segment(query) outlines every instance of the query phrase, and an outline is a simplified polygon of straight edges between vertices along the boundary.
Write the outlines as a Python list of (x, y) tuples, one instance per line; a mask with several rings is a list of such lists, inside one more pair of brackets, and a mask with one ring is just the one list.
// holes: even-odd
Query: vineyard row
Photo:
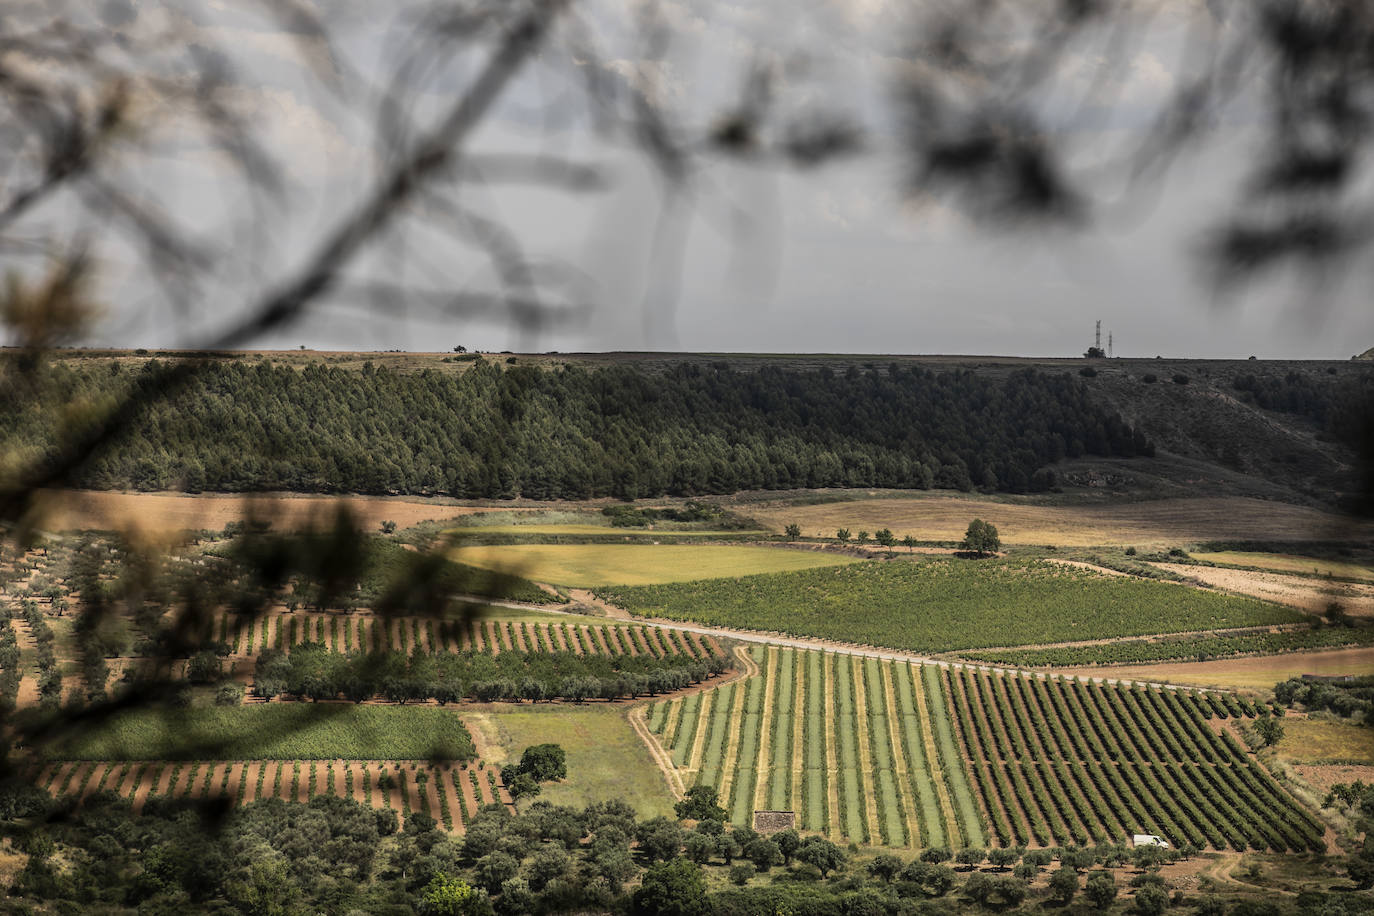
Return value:
[(305, 803), (317, 795), (346, 797), (377, 809), (395, 810), (402, 822), (416, 811), (431, 815), (444, 830), (459, 832), (484, 804), (512, 804), (496, 769), (479, 763), (471, 766), (436, 766), (420, 761), (290, 761), (258, 760), (186, 762), (154, 761), (110, 762), (68, 762), (47, 764), (37, 775), (36, 785), (54, 796), (83, 801), (102, 791), (130, 800), (136, 814), (154, 797), (208, 801), (218, 799), (241, 805), (272, 798)]
[(253, 656), (268, 648), (285, 649), (305, 643), (319, 643), (336, 652), (401, 651), (451, 652), (470, 651), (494, 654), (513, 651), (558, 653), (702, 658), (722, 653), (713, 637), (643, 625), (581, 625), (568, 623), (499, 620), (449, 621), (417, 617), (381, 617), (368, 614), (325, 614), (283, 613), (242, 620), (230, 615), (220, 615), (214, 620), (212, 638), (228, 646), (231, 655)]

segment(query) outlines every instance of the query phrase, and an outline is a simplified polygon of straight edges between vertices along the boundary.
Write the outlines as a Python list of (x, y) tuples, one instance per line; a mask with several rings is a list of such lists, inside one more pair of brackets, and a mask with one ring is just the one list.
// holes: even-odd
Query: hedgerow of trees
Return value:
[(348, 699), (359, 702), (379, 696), (396, 703), (436, 700), (442, 704), (469, 698), (484, 702), (609, 699), (655, 695), (695, 684), (733, 668), (731, 656), (721, 653), (698, 659), (677, 656), (578, 654), (570, 652), (503, 651), (498, 655), (475, 651), (428, 653), (418, 650), (408, 656), (400, 652), (342, 653), (330, 650), (320, 643), (303, 643), (287, 653), (268, 648), (258, 658), (254, 692), (269, 699), (283, 694), (309, 700)]

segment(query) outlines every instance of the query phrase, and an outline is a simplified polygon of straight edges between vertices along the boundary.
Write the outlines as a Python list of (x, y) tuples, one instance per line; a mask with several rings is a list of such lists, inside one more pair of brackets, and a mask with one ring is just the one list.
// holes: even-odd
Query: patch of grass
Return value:
[(576, 587), (592, 587), (604, 585), (646, 585), (834, 566), (857, 562), (852, 558), (837, 554), (755, 546), (614, 544), (544, 545), (523, 544), (507, 546), (475, 546), (455, 548), (449, 556), (461, 564), (492, 570), (507, 570), (529, 579)]
[(1257, 568), (1282, 572), (1367, 581), (1374, 581), (1374, 569), (1361, 564), (1290, 554), (1277, 554), (1243, 551), (1220, 551), (1216, 552), (1194, 552), (1190, 555), (1195, 560), (1217, 564)]
[(1265, 602), (1124, 577), (1108, 576), (1040, 561), (873, 561), (836, 568), (689, 583), (599, 589), (599, 597), (639, 614), (929, 652), (1046, 643), (1297, 622), (1306, 619), (1296, 610)]
[(1367, 727), (1320, 719), (1300, 719), (1287, 717), (1282, 720), (1284, 736), (1277, 745), (1278, 755), (1290, 762), (1304, 764), (1327, 763), (1336, 764), (1374, 765), (1374, 730)]
[(372, 603), (398, 588), (404, 594), (406, 585), (415, 577), (427, 577), (439, 590), (453, 593), (539, 604), (561, 603), (562, 599), (543, 590), (523, 576), (519, 565), (468, 565), (451, 558), (436, 569), (429, 567), (429, 558), (418, 552), (406, 550), (400, 543), (380, 538), (371, 538), (368, 542), (368, 557), (361, 577), (362, 595)]
[(619, 705), (591, 704), (580, 707), (569, 703), (519, 709), (495, 704), (465, 708), (464, 714), (482, 741), (484, 758), (496, 766), (517, 759), (526, 747), (547, 742), (559, 744), (567, 753), (568, 779), (543, 785), (537, 800), (578, 807), (614, 798), (626, 801), (643, 817), (672, 814), (673, 800), (664, 776), (627, 720), (627, 708)]
[(465, 761), (476, 755), (471, 737), (455, 711), (430, 707), (399, 707), (375, 705), (276, 703), (260, 705), (163, 710), (136, 710), (121, 712), (79, 734), (73, 734), (45, 749), (47, 758), (59, 760), (397, 759), (427, 759), (437, 753), (445, 759)]

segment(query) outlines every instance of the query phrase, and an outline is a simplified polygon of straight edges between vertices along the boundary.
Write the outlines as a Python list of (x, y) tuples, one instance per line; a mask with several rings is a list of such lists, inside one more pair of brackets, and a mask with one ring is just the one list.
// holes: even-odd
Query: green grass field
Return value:
[(1190, 554), (1195, 560), (1223, 565), (1251, 567), (1279, 572), (1335, 577), (1374, 582), (1374, 570), (1362, 564), (1314, 558), (1290, 554), (1278, 554), (1243, 551), (1218, 551), (1214, 552), (1194, 552)]
[(755, 546), (618, 544), (576, 545), (525, 544), (505, 546), (474, 546), (457, 548), (449, 555), (462, 564), (512, 573), (531, 580), (582, 588), (606, 585), (648, 585), (829, 567), (857, 561), (835, 554)]
[(1284, 735), (1277, 745), (1277, 753), (1289, 762), (1308, 764), (1339, 764), (1374, 765), (1374, 729), (1344, 722), (1321, 719), (1284, 718)]
[(464, 708), (464, 716), (479, 739), (485, 760), (494, 766), (518, 759), (525, 747), (546, 742), (558, 743), (567, 752), (568, 780), (545, 784), (537, 800), (580, 808), (595, 802), (616, 799), (627, 801), (643, 818), (661, 814), (671, 816), (674, 799), (648, 751), (627, 720), (627, 708), (620, 705), (590, 704), (580, 707), (568, 704), (521, 708), (506, 704), (488, 704)]
[(636, 614), (930, 652), (1034, 644), (1296, 622), (1307, 619), (1296, 610), (1266, 602), (1127, 577), (1114, 577), (1033, 560), (871, 561), (837, 568), (688, 583), (598, 589), (597, 595)]
[(127, 711), (45, 748), (48, 759), (65, 760), (401, 759), (428, 759), (436, 755), (444, 759), (467, 760), (475, 756), (472, 740), (455, 710), (424, 707), (336, 704), (273, 703), (247, 706)]

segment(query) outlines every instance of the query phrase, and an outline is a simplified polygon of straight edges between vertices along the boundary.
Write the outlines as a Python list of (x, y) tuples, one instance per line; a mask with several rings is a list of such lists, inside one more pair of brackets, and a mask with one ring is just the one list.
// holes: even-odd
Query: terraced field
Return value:
[(214, 621), (215, 638), (227, 644), (235, 656), (252, 656), (269, 647), (283, 648), (315, 641), (336, 652), (362, 651), (439, 652), (475, 651), (499, 654), (503, 651), (548, 652), (570, 652), (577, 654), (680, 656), (699, 658), (722, 651), (712, 637), (637, 625), (602, 625), (488, 618), (464, 623), (421, 617), (382, 618), (369, 614), (280, 613), (244, 621), (223, 614)]
[(512, 804), (495, 768), (480, 763), (469, 766), (437, 766), (421, 761), (336, 760), (280, 760), (221, 761), (72, 761), (46, 764), (36, 775), (36, 785), (55, 796), (83, 800), (98, 792), (109, 792), (131, 800), (135, 813), (141, 811), (150, 798), (159, 797), (208, 801), (221, 800), (239, 806), (268, 797), (303, 802), (317, 796), (343, 796), (375, 808), (395, 810), (403, 822), (415, 811), (428, 813), (446, 830), (460, 833), (482, 804)]
[(756, 809), (795, 810), (801, 828), (860, 843), (889, 846), (1050, 846), (1123, 841), (1136, 832), (1162, 835), (1179, 847), (1292, 850), (1324, 849), (1323, 826), (1273, 779), (1217, 721), (1265, 714), (1265, 710), (1232, 695), (1119, 687), (899, 663), (842, 654), (760, 647), (753, 650), (762, 673), (725, 687), (651, 705), (648, 723), (687, 783), (716, 786), (733, 822), (747, 823)]

